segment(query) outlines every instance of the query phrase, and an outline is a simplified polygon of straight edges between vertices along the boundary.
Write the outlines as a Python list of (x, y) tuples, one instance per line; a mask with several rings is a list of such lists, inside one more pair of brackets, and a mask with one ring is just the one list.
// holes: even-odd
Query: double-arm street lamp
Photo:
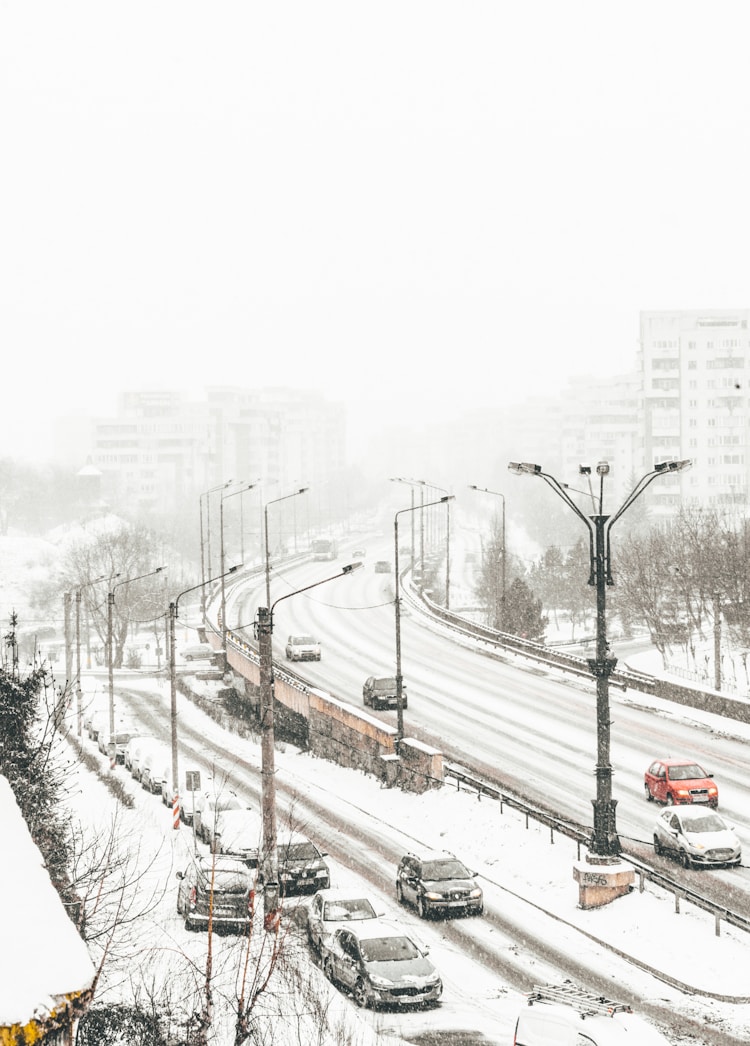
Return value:
[(506, 622), (506, 602), (507, 598), (506, 579), (506, 504), (504, 494), (485, 487), (480, 487), (471, 483), (468, 488), (475, 491), (487, 493), (498, 497), (502, 499), (502, 541), (501, 588), (500, 611), (498, 615), (496, 606), (496, 616), (495, 627), (498, 627), (500, 631), (504, 631)]
[[(595, 513), (588, 518), (569, 495), (563, 484), (536, 464), (510, 462), (508, 467), (511, 472), (536, 476), (544, 480), (582, 521), (589, 531), (590, 571), (588, 583), (596, 588), (596, 658), (589, 660), (589, 668), (596, 680), (597, 696), (597, 793), (593, 805), (593, 832), (590, 847), (591, 854), (602, 863), (614, 861), (622, 850), (616, 827), (616, 801), (612, 797), (612, 770), (610, 758), (610, 731), (609, 678), (617, 663), (609, 648), (606, 629), (606, 586), (614, 584), (611, 569), (610, 532), (613, 525), (657, 477), (686, 469), (692, 464), (690, 460), (661, 462), (640, 479), (617, 511), (611, 516), (603, 514), (603, 496), (604, 478), (609, 472), (609, 464), (604, 461), (598, 463), (595, 470), (600, 479), (598, 498), (593, 497)], [(592, 475), (590, 466), (580, 466), (581, 475)]]
[[(169, 640), (168, 645), (170, 688), (171, 734), (172, 801), (174, 814), (173, 828), (177, 829), (179, 825), (178, 808), (179, 786), (178, 765), (177, 722), (176, 680), (176, 649), (175, 628), (178, 612), (179, 600), (185, 595), (202, 587), (207, 583), (211, 583), (220, 579), (219, 577), (212, 577), (179, 593), (174, 601), (170, 602), (168, 610), (168, 624)], [(226, 574), (233, 574), (239, 567), (235, 565), (228, 570)]]
[(404, 733), (403, 710), (403, 680), (401, 658), (401, 629), (400, 620), (401, 584), (399, 562), (398, 518), (405, 513), (413, 513), (418, 508), (422, 509), (434, 505), (447, 504), (454, 499), (454, 495), (447, 495), (437, 500), (403, 509), (396, 512), (394, 518), (394, 560), (395, 582), (396, 589), (394, 602), (395, 612), (396, 670), (396, 678), (397, 735), (395, 740), (397, 751)]
[(266, 603), (266, 607), (270, 607), (270, 557), (269, 544), (268, 511), (269, 507), (280, 502), (304, 493), (310, 488), (304, 487), (289, 494), (267, 502), (264, 506), (264, 538), (265, 560)]
[(220, 500), (220, 571), (219, 576), (221, 580), (221, 613), (222, 647), (224, 658), (226, 658), (226, 637), (227, 633), (226, 616), (226, 598), (225, 579), (228, 573), (225, 564), (224, 519), (224, 501), (254, 488), (255, 484), (246, 484), (228, 494), (222, 494)]
[(161, 566), (156, 569), (133, 578), (128, 578), (111, 587), (108, 593), (107, 620), (108, 679), (109, 701), (109, 746), (110, 766), (113, 771), (116, 767), (115, 716), (113, 678), (114, 658), (113, 627), (113, 615), (115, 600), (115, 590), (120, 587), (162, 572), (166, 567)]
[(259, 607), (255, 629), (258, 646), (260, 677), (261, 778), (262, 832), (263, 857), (262, 864), (262, 875), (264, 894), (264, 928), (270, 932), (275, 932), (278, 927), (279, 908), (278, 853), (276, 810), (274, 728), (274, 686), (272, 650), (273, 618), (274, 609), (281, 601), (348, 574), (363, 566), (358, 562), (345, 566), (337, 573), (280, 597), (269, 607)]

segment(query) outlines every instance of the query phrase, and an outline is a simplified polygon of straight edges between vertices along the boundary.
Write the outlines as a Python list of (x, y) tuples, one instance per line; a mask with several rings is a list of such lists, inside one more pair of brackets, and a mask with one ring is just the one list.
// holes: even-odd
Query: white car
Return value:
[(694, 865), (704, 866), (741, 865), (741, 844), (733, 829), (719, 813), (705, 806), (692, 806), (668, 807), (658, 817), (654, 827), (653, 838), (655, 855), (668, 854), (677, 857), (686, 869)]
[(314, 660), (321, 661), (321, 647), (319, 642), (309, 635), (290, 635), (287, 641), (285, 651), (287, 660), (296, 661)]
[(162, 743), (148, 749), (140, 766), (140, 783), (144, 789), (154, 794), (161, 793), (163, 781), (171, 777), (172, 757), (170, 748)]
[(211, 844), (215, 831), (218, 816), (225, 811), (246, 809), (232, 789), (225, 787), (219, 790), (207, 789), (195, 796), (195, 805), (193, 823), (196, 835), (206, 843)]
[(375, 899), (359, 891), (330, 888), (318, 891), (313, 897), (308, 908), (307, 922), (308, 940), (313, 950), (322, 957), (330, 946), (333, 935), (338, 928), (349, 924), (381, 918), (385, 913)]
[(224, 810), (218, 814), (210, 844), (213, 852), (239, 858), (250, 866), (257, 866), (259, 853), (262, 841), (262, 822), (258, 814), (250, 808)]

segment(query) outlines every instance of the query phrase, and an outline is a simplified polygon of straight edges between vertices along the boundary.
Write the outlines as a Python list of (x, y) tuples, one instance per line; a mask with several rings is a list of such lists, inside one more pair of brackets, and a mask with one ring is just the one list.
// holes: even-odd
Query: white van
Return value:
[(629, 1005), (617, 1002), (576, 987), (568, 980), (559, 985), (535, 986), (518, 1017), (513, 1042), (515, 1046), (669, 1046), (668, 1040), (631, 1010)]

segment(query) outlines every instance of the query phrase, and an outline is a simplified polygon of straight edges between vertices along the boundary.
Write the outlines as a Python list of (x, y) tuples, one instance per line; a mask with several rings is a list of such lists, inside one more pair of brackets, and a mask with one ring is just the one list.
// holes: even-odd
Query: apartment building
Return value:
[(201, 493), (229, 479), (249, 483), (262, 483), (265, 497), (295, 486), (322, 486), (338, 477), (345, 464), (345, 417), (343, 405), (327, 402), (320, 394), (288, 389), (243, 390), (232, 386), (207, 388), (199, 399), (175, 390), (140, 390), (121, 393), (115, 417), (96, 419), (93, 425), (88, 467), (101, 473), (101, 498), (113, 506), (126, 504), (130, 510), (145, 515), (179, 510), (188, 505), (196, 506)]
[(659, 483), (652, 496), (652, 505), (657, 511), (668, 512), (680, 504), (728, 509), (747, 505), (750, 479), (750, 455), (748, 451), (748, 418), (750, 358), (749, 309), (652, 311), (641, 313), (639, 365), (643, 379), (643, 454), (645, 463), (671, 458), (692, 458), (693, 468)]

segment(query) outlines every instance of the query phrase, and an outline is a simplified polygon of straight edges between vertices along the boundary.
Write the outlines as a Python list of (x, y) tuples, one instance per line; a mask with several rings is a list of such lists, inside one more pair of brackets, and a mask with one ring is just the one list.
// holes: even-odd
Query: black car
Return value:
[[(363, 685), (363, 702), (365, 706), (370, 706), (374, 709), (385, 708), (397, 708), (397, 686), (395, 677), (379, 677), (369, 676)], [(402, 708), (407, 708), (407, 685), (402, 681), (401, 690)]]
[(313, 892), (330, 887), (330, 871), (324, 858), (328, 855), (320, 850), (313, 842), (299, 835), (295, 835), (278, 845), (279, 888), (283, 896)]
[(206, 929), (211, 916), (213, 929), (246, 934), (250, 927), (250, 897), (253, 886), (253, 875), (244, 862), (238, 859), (209, 854), (205, 855), (195, 854), (190, 857), (186, 870), (175, 873), (179, 882), (176, 907), (179, 914), (184, 916), (186, 930)]
[(430, 851), (418, 855), (412, 853), (404, 855), (399, 862), (396, 879), (396, 896), (399, 903), (409, 903), (415, 906), (421, 918), (426, 918), (430, 913), (437, 912), (445, 914), (457, 911), (480, 915), (483, 911), (483, 891), (476, 881), (476, 873), (469, 871), (463, 863), (450, 853), (441, 851), (435, 852)]

